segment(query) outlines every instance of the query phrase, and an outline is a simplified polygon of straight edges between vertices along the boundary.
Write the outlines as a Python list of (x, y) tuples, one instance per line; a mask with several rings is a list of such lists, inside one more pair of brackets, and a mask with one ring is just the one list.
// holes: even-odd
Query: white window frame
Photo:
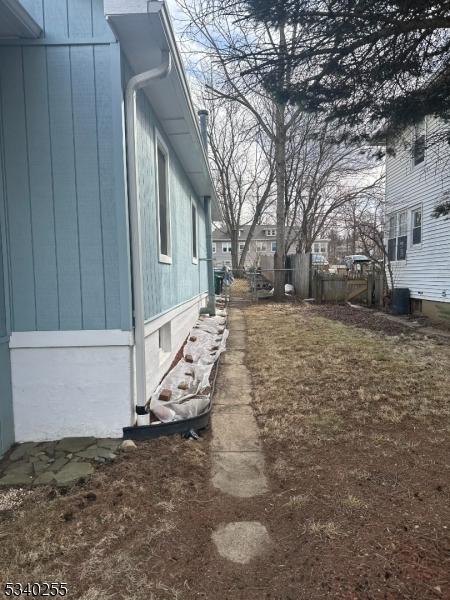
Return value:
[[(276, 250), (276, 243), (277, 243), (276, 241), (272, 241), (271, 244), (271, 252), (274, 252), (275, 254)], [(275, 249), (274, 247), (275, 244)]]
[(230, 254), (231, 252), (231, 241), (227, 242), (222, 242), (222, 254)]
[[(410, 216), (407, 209), (403, 209), (389, 214), (387, 216), (388, 227), (387, 234), (388, 245), (387, 248), (389, 257), (389, 241), (395, 239), (395, 258), (389, 258), (391, 263), (397, 262), (398, 263), (402, 263), (406, 261), (407, 257), (408, 247), (410, 246), (409, 231), (409, 222)], [(400, 237), (404, 237), (407, 236), (406, 245), (406, 251), (405, 258), (398, 259), (398, 241)], [(400, 231), (400, 216), (405, 215), (405, 220), (403, 224), (404, 228), (404, 231)], [(393, 236), (390, 225), (390, 219), (395, 219), (394, 232)]]
[[(410, 212), (410, 225), (411, 229), (410, 242), (410, 247), (416, 249), (421, 247), (423, 239), (423, 208), (421, 204), (412, 208)], [(414, 226), (414, 216), (416, 212), (420, 212), (421, 216), (421, 222), (420, 229), (421, 231), (420, 242), (414, 243), (413, 239), (414, 235), (414, 229), (416, 229)]]
[(245, 242), (240, 242), (239, 245), (239, 251), (241, 252), (243, 251), (245, 246)]
[[(190, 208), (191, 214), (191, 246), (192, 264), (198, 264), (199, 237), (198, 232), (199, 234), (199, 221), (197, 204), (193, 198), (191, 198), (191, 204)], [(194, 230), (193, 209), (195, 212), (195, 228), (196, 232), (195, 249), (195, 256), (194, 253)]]
[[(266, 242), (262, 240), (256, 240), (256, 252), (267, 252), (267, 249)], [(262, 247), (263, 245), (264, 247), (264, 248)]]
[[(158, 245), (159, 263), (172, 264), (172, 239), (171, 216), (170, 174), (170, 159), (169, 150), (165, 142), (157, 128), (155, 128), (155, 172), (157, 219), (157, 233)], [(159, 203), (158, 149), (165, 155), (166, 175), (167, 216), (168, 254), (162, 254), (161, 250), (160, 212)]]
[(269, 237), (276, 237), (276, 229), (267, 229), (266, 232), (266, 236)]
[(217, 249), (216, 244), (216, 242), (212, 242), (212, 253), (215, 254), (216, 254)]

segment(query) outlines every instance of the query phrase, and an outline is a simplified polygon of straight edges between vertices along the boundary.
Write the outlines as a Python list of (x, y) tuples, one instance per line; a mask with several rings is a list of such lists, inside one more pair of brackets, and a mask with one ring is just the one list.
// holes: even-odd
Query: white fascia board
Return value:
[(100, 347), (123, 346), (134, 346), (134, 341), (132, 331), (112, 330), (76, 330), (74, 331), (48, 331), (14, 332), (11, 333), (9, 345), (11, 349), (29, 348)]

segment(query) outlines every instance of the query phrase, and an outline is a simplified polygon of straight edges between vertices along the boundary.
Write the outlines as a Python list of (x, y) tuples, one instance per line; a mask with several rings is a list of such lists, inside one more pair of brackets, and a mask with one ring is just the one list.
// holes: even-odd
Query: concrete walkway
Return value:
[[(249, 498), (266, 493), (268, 488), (265, 470), (264, 456), (261, 449), (258, 427), (251, 406), (251, 376), (245, 364), (246, 334), (245, 320), (241, 309), (231, 308), (229, 312), (228, 324), (230, 331), (226, 352), (222, 357), (217, 381), (212, 422), (213, 439), (212, 444), (212, 484), (225, 494), (239, 498)], [(221, 524), (213, 534), (213, 540), (219, 553), (224, 557), (234, 562), (245, 564), (262, 552), (270, 544), (270, 539), (264, 526), (260, 523), (243, 521), (238, 523)], [(233, 535), (238, 529), (240, 536)], [(242, 545), (242, 539), (247, 542)]]

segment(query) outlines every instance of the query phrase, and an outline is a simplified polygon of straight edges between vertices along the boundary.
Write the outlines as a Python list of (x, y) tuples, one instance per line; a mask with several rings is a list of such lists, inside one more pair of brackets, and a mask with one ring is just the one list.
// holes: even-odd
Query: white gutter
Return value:
[(160, 65), (148, 71), (133, 76), (128, 82), (126, 88), (126, 136), (128, 175), (128, 190), (132, 253), (132, 267), (134, 310), (135, 349), (135, 392), (137, 406), (143, 406), (147, 403), (146, 382), (145, 335), (145, 326), (143, 278), (141, 255), (141, 232), (137, 169), (136, 164), (136, 141), (135, 137), (136, 115), (136, 92), (146, 86), (154, 80), (164, 78), (170, 73), (172, 64), (171, 57), (168, 50), (162, 50), (162, 61)]

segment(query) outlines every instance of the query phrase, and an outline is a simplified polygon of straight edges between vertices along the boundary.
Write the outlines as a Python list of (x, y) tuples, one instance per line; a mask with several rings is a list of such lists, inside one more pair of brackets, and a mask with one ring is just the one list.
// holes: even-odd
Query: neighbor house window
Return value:
[(222, 253), (231, 253), (231, 242), (225, 242), (223, 243), (222, 244)]
[(266, 244), (263, 242), (258, 242), (257, 240), (256, 245), (256, 251), (259, 252), (265, 252), (266, 250)]
[(216, 252), (216, 244), (214, 241), (212, 244), (212, 253), (215, 254)]
[(423, 120), (419, 123), (414, 126), (413, 152), (413, 162), (415, 166), (421, 164), (425, 159), (426, 133), (425, 124), (425, 120)]
[(401, 260), (406, 260), (407, 240), (407, 210), (390, 216), (389, 219), (388, 246), (388, 256), (390, 261)]
[(157, 146), (157, 184), (159, 235), (159, 253), (161, 262), (171, 262), (170, 216), (170, 205), (168, 181), (168, 153), (166, 148), (160, 139), (158, 139)]
[(321, 245), (320, 250), (321, 253), (326, 253), (326, 249), (325, 245)]
[(271, 242), (271, 250), (272, 252), (276, 252), (277, 247), (277, 243), (275, 242)]
[(193, 201), (191, 207), (192, 234), (192, 256), (193, 262), (197, 262), (198, 258), (198, 239), (197, 224), (198, 220), (197, 215), (197, 209)]
[(274, 229), (270, 229), (266, 230), (266, 235), (269, 237), (275, 237), (276, 235), (276, 230)]
[(239, 249), (242, 253), (243, 249), (244, 251), (245, 243), (239, 243)]
[(315, 253), (319, 253), (320, 251), (320, 245), (316, 243), (315, 245), (314, 243), (314, 251)]
[(422, 209), (416, 209), (412, 211), (412, 245), (420, 244), (422, 240)]

